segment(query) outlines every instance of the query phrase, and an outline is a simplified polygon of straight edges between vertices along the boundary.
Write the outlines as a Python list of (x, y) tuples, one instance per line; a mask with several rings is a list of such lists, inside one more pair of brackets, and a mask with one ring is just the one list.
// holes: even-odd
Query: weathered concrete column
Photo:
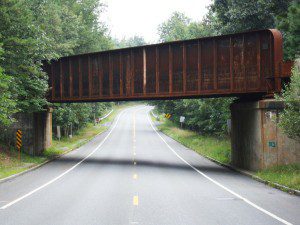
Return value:
[(17, 129), (22, 130), (23, 137), (22, 138), (23, 145), (22, 150), (27, 153), (33, 155), (40, 155), (47, 148), (51, 146), (52, 142), (52, 110), (50, 107), (47, 111), (27, 114), (21, 113), (15, 115), (17, 122), (13, 124), (11, 131), (12, 140), (14, 139), (14, 135)]
[(45, 125), (45, 134), (44, 149), (49, 148), (52, 144), (52, 118), (53, 108), (48, 108), (46, 116)]
[(275, 100), (259, 100), (261, 101), (245, 102), (236, 102), (231, 105), (231, 126), (232, 128), (231, 135), (232, 155), (231, 153), (232, 164), (237, 167), (250, 170), (255, 171), (273, 166), (300, 162), (300, 142), (289, 138), (281, 131), (277, 124), (279, 118), (278, 113), (282, 110), (284, 106), (282, 102)]

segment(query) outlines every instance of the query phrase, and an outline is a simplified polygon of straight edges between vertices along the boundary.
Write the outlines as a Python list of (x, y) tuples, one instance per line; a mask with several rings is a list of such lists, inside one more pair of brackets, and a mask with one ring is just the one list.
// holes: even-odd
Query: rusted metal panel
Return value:
[(187, 80), (187, 66), (186, 51), (186, 45), (187, 44), (183, 43), (183, 93), (186, 93), (186, 87), (187, 85), (186, 86)]
[(146, 65), (147, 67), (146, 58), (146, 52), (144, 48), (143, 51), (143, 92), (144, 96), (146, 93), (147, 77), (147, 70)]
[(123, 77), (124, 79), (123, 74), (123, 65), (122, 52), (119, 52), (119, 58), (120, 58), (119, 62), (120, 78), (120, 96), (123, 96), (123, 87), (124, 89), (123, 81)]
[(232, 37), (230, 37), (230, 92), (234, 91), (233, 90), (233, 46)]
[(198, 57), (197, 61), (198, 65), (198, 74), (197, 81), (198, 81), (197, 88), (199, 94), (201, 91), (201, 83), (202, 71), (201, 56), (202, 49), (201, 44), (201, 43), (198, 39)]
[(267, 95), (281, 90), (281, 80), (290, 76), (290, 64), (283, 64), (282, 53), (282, 38), (280, 32), (276, 30), (262, 30), (243, 33), (173, 42), (116, 50), (65, 57), (44, 66), (44, 71), (48, 74), (50, 90), (49, 101), (54, 102), (99, 101), (142, 99), (151, 99), (224, 96), (259, 95)]
[(169, 45), (169, 63), (168, 61), (169, 67), (169, 93), (171, 94), (173, 90), (173, 78), (172, 80), (173, 76), (173, 53), (171, 45)]
[(109, 62), (109, 54), (107, 53), (102, 55), (101, 54), (102, 64), (103, 73), (102, 88), (103, 86), (102, 92), (102, 96), (109, 96), (110, 94), (110, 78), (109, 67), (110, 69)]
[(159, 58), (159, 93), (168, 93), (169, 91), (169, 49), (168, 45), (163, 45), (158, 48), (158, 49), (160, 57)]
[(216, 48), (217, 57), (216, 60), (216, 64), (217, 70), (216, 68), (217, 84), (217, 88), (222, 89), (226, 89), (226, 90), (230, 89), (230, 59), (231, 61), (230, 52), (230, 40), (229, 38), (226, 38), (218, 40)]
[(243, 38), (240, 36), (236, 37), (233, 37), (232, 41), (233, 41), (233, 85), (233, 91), (237, 91), (242, 92), (244, 89), (244, 85), (243, 66)]
[(83, 90), (82, 75), (82, 61), (81, 57), (78, 57), (78, 64), (79, 72), (78, 70), (79, 74), (79, 98), (82, 98), (83, 96)]
[(202, 90), (205, 91), (209, 90), (213, 90), (214, 86), (214, 49), (213, 40), (207, 39), (202, 43), (202, 57), (201, 55), (202, 62), (201, 60), (202, 66)]
[(69, 86), (70, 86), (69, 90), (69, 94), (72, 99), (73, 95), (73, 69), (72, 60), (70, 57), (69, 62), (69, 82), (70, 82)]
[(186, 91), (190, 93), (194, 93), (197, 92), (198, 89), (197, 85), (198, 85), (197, 79), (198, 81), (198, 42), (196, 41), (192, 42), (190, 42), (186, 44)]
[(218, 64), (217, 57), (217, 48), (216, 39), (214, 39), (213, 42), (213, 89), (217, 90), (218, 86), (217, 81), (217, 68)]
[(120, 96), (120, 79), (121, 75), (120, 66), (120, 54), (116, 52), (114, 53), (112, 53), (110, 58), (111, 60), (111, 68), (109, 68), (113, 71), (111, 71), (112, 77), (112, 94), (115, 96)]
[(143, 48), (133, 49), (133, 61), (132, 59), (133, 65), (133, 76), (134, 94), (135, 96), (139, 96), (143, 94), (143, 76), (144, 78), (143, 71), (144, 68), (143, 63)]
[(181, 93), (183, 90), (183, 46), (181, 45), (172, 45), (172, 58), (171, 62), (172, 64), (170, 65), (172, 69), (171, 75), (172, 77), (172, 92)]
[(159, 57), (160, 59), (159, 54), (158, 48), (156, 45), (155, 49), (156, 53), (156, 59), (155, 63), (156, 71), (156, 94), (160, 93), (159, 92)]
[(99, 87), (98, 96), (101, 98), (103, 94), (103, 66), (102, 59), (100, 55), (98, 55), (97, 58), (98, 69), (98, 73)]
[(156, 58), (157, 60), (156, 53), (156, 49), (154, 48), (147, 48), (149, 49), (145, 49), (146, 53), (146, 74), (147, 72), (146, 79), (146, 93), (155, 93), (156, 91), (156, 71), (157, 73), (156, 64)]

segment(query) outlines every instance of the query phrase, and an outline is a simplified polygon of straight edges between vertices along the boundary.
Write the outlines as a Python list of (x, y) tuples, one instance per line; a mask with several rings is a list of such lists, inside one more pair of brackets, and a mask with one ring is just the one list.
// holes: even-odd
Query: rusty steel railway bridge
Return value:
[(149, 99), (161, 99), (227, 96), (267, 96), (281, 91), (283, 82), (290, 78), (291, 68), (291, 63), (283, 63), (283, 50), (282, 35), (278, 30), (270, 29), (219, 36), (150, 45), (92, 53), (63, 57), (49, 63), (44, 63), (44, 70), (49, 76), (50, 93), (48, 98), (50, 102), (82, 102)]

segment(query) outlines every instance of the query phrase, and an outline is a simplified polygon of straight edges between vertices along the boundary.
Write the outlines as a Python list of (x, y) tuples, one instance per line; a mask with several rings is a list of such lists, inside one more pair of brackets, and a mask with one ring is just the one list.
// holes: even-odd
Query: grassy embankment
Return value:
[[(166, 119), (162, 116), (159, 116), (158, 120), (151, 115), (153, 121), (159, 121), (158, 129), (180, 143), (202, 155), (207, 156), (225, 164), (230, 164), (230, 154), (231, 150), (230, 141), (229, 137), (225, 138), (205, 136), (201, 135), (196, 132), (185, 129), (180, 129), (176, 124), (171, 121)], [(275, 183), (276, 183), (295, 189), (300, 190), (300, 165), (294, 165), (279, 166), (253, 173), (255, 175), (262, 179)]]
[[(119, 111), (130, 105), (128, 104), (123, 104), (125, 105), (115, 106), (113, 111), (110, 116), (105, 119), (99, 124), (95, 126), (91, 123), (84, 128), (79, 131), (74, 135), (72, 139), (68, 138), (63, 138), (59, 141), (54, 139), (51, 147), (44, 151), (43, 155), (34, 157), (24, 153), (21, 154), (21, 162), (19, 161), (18, 156), (18, 152), (13, 148), (3, 151), (0, 145), (0, 179), (22, 172), (40, 164), (48, 160), (55, 158), (59, 156), (75, 149), (85, 144), (86, 143), (98, 134), (103, 132), (109, 128), (107, 124), (113, 121)], [(102, 125), (106, 123), (106, 126)]]

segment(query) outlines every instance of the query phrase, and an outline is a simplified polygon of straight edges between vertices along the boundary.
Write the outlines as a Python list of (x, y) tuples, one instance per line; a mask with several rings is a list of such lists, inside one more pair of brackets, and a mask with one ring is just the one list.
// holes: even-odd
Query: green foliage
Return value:
[(178, 125), (180, 116), (185, 116), (186, 118), (184, 126), (187, 128), (194, 130), (202, 134), (219, 135), (226, 133), (227, 125), (226, 127), (227, 121), (230, 117), (230, 113), (229, 106), (233, 100), (229, 98), (221, 98), (217, 99), (193, 99), (162, 101), (156, 101), (151, 103), (158, 107), (157, 108), (160, 113), (168, 113), (172, 114), (171, 120)]
[(49, 56), (45, 50), (49, 42), (43, 31), (35, 21), (32, 13), (24, 0), (17, 1), (15, 0), (2, 0), (0, 6), (0, 40), (3, 44), (4, 54), (0, 63), (6, 74), (11, 77), (11, 82), (14, 84), (10, 87), (13, 94), (17, 107), (23, 111), (29, 112), (34, 111), (41, 110), (47, 103), (45, 99), (45, 93), (47, 89), (47, 84), (45, 75), (42, 72), (40, 67), (42, 58), (43, 59), (54, 56), (51, 53)]
[(120, 40), (114, 40), (115, 46), (115, 48), (121, 48), (132, 47), (145, 45), (147, 44), (143, 37), (139, 36), (134, 36), (128, 39), (125, 39), (125, 38), (119, 41)]
[(215, 34), (213, 24), (211, 19), (212, 19), (211, 14), (208, 14), (206, 18), (201, 22), (192, 22), (191, 19), (186, 16), (182, 13), (178, 12), (174, 12), (169, 19), (161, 24), (158, 29), (158, 33), (160, 37), (160, 41), (163, 42), (182, 40), (201, 37), (210, 36)]
[(215, 0), (211, 8), (216, 17), (215, 24), (220, 33), (232, 33), (245, 31), (249, 30), (253, 30), (274, 28), (275, 26), (276, 17), (280, 15), (285, 15), (287, 11), (288, 7), (292, 0), (279, 0), (275, 1), (265, 0), (252, 0), (248, 1), (230, 0)]
[(94, 119), (102, 116), (110, 110), (113, 104), (111, 103), (74, 103), (72, 104), (56, 104), (53, 113), (53, 127), (60, 126), (64, 130), (63, 135), (66, 136), (71, 133), (71, 126), (74, 133), (78, 130), (83, 127), (90, 122), (92, 122)]
[[(12, 98), (13, 97), (10, 88), (12, 85), (12, 78), (3, 73), (3, 70), (0, 66), (0, 126), (6, 126), (12, 123), (11, 115), (16, 112), (16, 105)], [(1, 58), (2, 51), (1, 44), (0, 47), (0, 56)]]
[(283, 32), (284, 40), (285, 40), (284, 45), (284, 49), (285, 57), (286, 59), (290, 59), (292, 60), (298, 57), (300, 57), (300, 2), (296, 0), (294, 0), (288, 9), (287, 15), (282, 15), (277, 17), (277, 23), (278, 29), (279, 29)]
[(188, 34), (188, 24), (189, 26), (191, 20), (182, 13), (178, 12), (174, 12), (171, 16), (166, 22), (164, 22), (159, 26), (158, 31), (160, 37), (160, 41), (163, 42), (174, 41), (178, 40), (187, 39), (189, 35)]
[[(4, 53), (0, 62), (0, 66), (4, 69), (7, 76), (6, 81), (12, 84), (8, 87), (18, 109), (24, 112), (33, 112), (43, 110), (48, 104), (45, 97), (48, 90), (47, 77), (42, 71), (41, 66), (42, 60), (48, 60), (71, 54), (103, 50), (109, 49), (113, 46), (105, 25), (98, 20), (99, 16), (104, 6), (97, 0), (87, 0), (83, 1), (67, 0), (54, 1), (50, 0), (3, 0), (0, 4), (0, 41), (3, 45)], [(6, 84), (2, 82), (3, 88), (7, 88)], [(0, 75), (2, 80), (4, 75)]]
[(283, 100), (285, 104), (285, 108), (283, 112), (280, 116), (280, 120), (279, 124), (280, 126), (287, 135), (292, 138), (299, 139), (300, 141), (300, 75), (299, 68), (295, 67), (293, 71), (290, 84), (287, 85), (281, 96), (277, 96), (278, 99)]

